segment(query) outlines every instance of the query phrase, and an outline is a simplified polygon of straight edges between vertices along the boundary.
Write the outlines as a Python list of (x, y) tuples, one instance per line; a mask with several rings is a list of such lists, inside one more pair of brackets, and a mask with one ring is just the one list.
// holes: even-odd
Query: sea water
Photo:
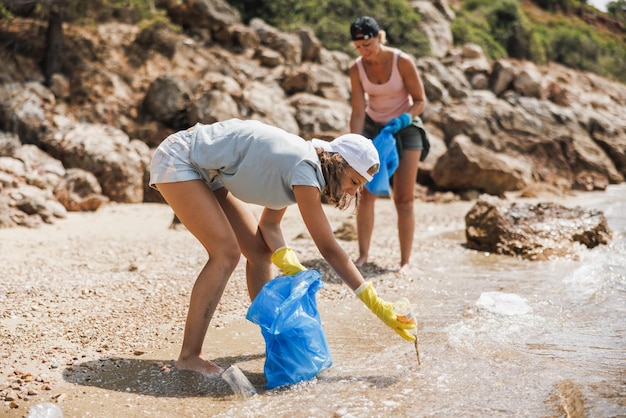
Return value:
[(404, 281), (391, 275), (374, 278), (386, 294), (395, 289), (416, 305), (415, 312), (419, 326), (421, 365), (416, 364), (413, 346), (377, 324), (358, 303), (341, 303), (320, 307), (322, 318), (328, 325), (329, 341), (335, 362), (334, 366), (311, 381), (263, 394), (249, 403), (236, 405), (220, 416), (247, 416), (376, 417), (381, 416), (428, 417), (625, 417), (626, 410), (626, 185), (618, 185), (601, 192), (585, 194), (568, 205), (603, 210), (613, 235), (612, 243), (591, 249), (581, 247), (576, 256), (545, 261), (532, 261), (469, 250), (464, 246), (463, 225), (453, 231), (419, 240), (415, 247), (421, 261), (419, 275)]

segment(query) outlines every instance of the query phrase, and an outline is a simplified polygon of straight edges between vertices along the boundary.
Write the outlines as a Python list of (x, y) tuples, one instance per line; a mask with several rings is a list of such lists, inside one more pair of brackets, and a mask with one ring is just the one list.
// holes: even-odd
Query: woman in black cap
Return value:
[[(419, 116), (424, 110), (426, 99), (422, 82), (414, 62), (410, 56), (399, 50), (385, 46), (385, 32), (381, 30), (376, 20), (368, 16), (361, 16), (351, 24), (350, 30), (353, 43), (360, 55), (350, 68), (350, 74), (352, 94), (351, 102), (352, 110), (350, 121), (350, 130), (373, 139), (385, 126), (392, 125), (399, 156), (399, 164), (393, 176), (392, 194), (397, 213), (400, 248), (400, 274), (410, 274), (410, 261), (415, 225), (414, 208), (414, 191), (419, 161), (423, 161), (428, 153), (429, 145), (427, 136)], [(357, 215), (357, 226), (359, 249), (359, 256), (355, 264), (362, 267), (367, 261), (374, 224), (374, 205), (376, 197), (364, 187)]]

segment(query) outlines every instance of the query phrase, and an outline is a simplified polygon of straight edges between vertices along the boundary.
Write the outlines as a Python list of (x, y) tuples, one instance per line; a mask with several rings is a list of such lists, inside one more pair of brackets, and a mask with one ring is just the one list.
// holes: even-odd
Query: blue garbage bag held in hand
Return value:
[(391, 124), (395, 119), (383, 128), (373, 140), (373, 144), (379, 153), (380, 165), (379, 171), (374, 175), (371, 181), (364, 185), (372, 194), (382, 196), (390, 196), (390, 184), (389, 180), (399, 165), (399, 157), (396, 145), (396, 140), (394, 136), (394, 130), (396, 127)]
[(411, 124), (413, 119), (410, 113), (406, 112), (399, 116), (389, 121), (385, 127), (392, 129), (392, 133), (394, 134), (403, 129), (407, 127)]
[(319, 270), (305, 270), (294, 275), (277, 277), (266, 284), (255, 298), (249, 308), (246, 317), (250, 321), (260, 326), (266, 345), (266, 356), (264, 371), (267, 382), (266, 388), (270, 389), (312, 379), (319, 373), (332, 365), (330, 350), (322, 326), (316, 303), (315, 294), (323, 285)]

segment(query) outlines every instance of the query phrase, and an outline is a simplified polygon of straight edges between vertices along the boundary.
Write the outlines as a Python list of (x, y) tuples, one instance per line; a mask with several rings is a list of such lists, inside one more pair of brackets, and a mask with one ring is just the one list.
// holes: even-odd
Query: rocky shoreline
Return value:
[[(19, 17), (0, 27), (0, 36), (7, 41), (0, 48), (3, 65), (0, 71), (0, 227), (35, 226), (65, 217), (68, 211), (92, 211), (110, 202), (138, 203), (162, 201), (159, 194), (147, 187), (148, 166), (153, 148), (170, 133), (198, 122), (209, 123), (234, 117), (256, 119), (278, 126), (307, 138), (328, 138), (347, 132), (350, 109), (348, 67), (353, 58), (344, 53), (325, 49), (310, 31), (284, 33), (255, 18), (245, 26), (236, 12), (226, 4), (219, 8), (180, 8), (172, 1), (167, 12), (180, 25), (194, 29), (181, 34), (158, 25), (142, 29), (113, 21), (94, 28), (66, 25), (64, 33), (65, 68), (47, 84), (38, 62), (45, 45), (43, 22)], [(507, 59), (490, 62), (475, 44), (459, 47), (437, 44), (437, 57), (415, 57), (429, 101), (422, 117), (432, 143), (429, 157), (421, 164), (416, 183), (431, 196), (448, 192), (466, 198), (482, 193), (496, 195), (541, 187), (563, 195), (571, 190), (603, 190), (610, 184), (622, 183), (626, 174), (626, 86), (590, 73), (577, 72), (554, 64), (543, 66)], [(451, 38), (449, 16), (434, 8), (423, 11), (431, 14), (432, 33), (448, 34), (437, 39)], [(194, 0), (189, 3), (199, 7), (209, 0)]]
[[(94, 212), (71, 212), (66, 219), (34, 229), (21, 227), (0, 229), (0, 263), (3, 267), (3, 279), (0, 285), (0, 397), (4, 407), (4, 416), (23, 417), (31, 406), (44, 402), (52, 402), (60, 406), (67, 416), (120, 416), (139, 417), (171, 411), (173, 416), (218, 414), (233, 408), (240, 402), (223, 380), (206, 381), (197, 376), (175, 370), (173, 363), (180, 348), (189, 294), (194, 278), (206, 259), (205, 251), (184, 228), (171, 228), (172, 213), (167, 205), (155, 203), (137, 204), (111, 203)], [(465, 216), (475, 203), (457, 200), (446, 203), (416, 202), (416, 214), (419, 226), (416, 232), (414, 270), (408, 278), (397, 274), (397, 243), (393, 202), (382, 198), (377, 205), (377, 220), (370, 263), (362, 269), (365, 279), (374, 281), (380, 294), (390, 297), (437, 282), (438, 261), (464, 243)], [(347, 365), (359, 368), (351, 338), (345, 341), (352, 349), (341, 349), (336, 345), (355, 332), (352, 327), (365, 327), (383, 339), (369, 348), (374, 349), (384, 343), (401, 345), (360, 303), (323, 260), (306, 232), (296, 208), (290, 206), (283, 223), (285, 236), (306, 266), (322, 271), (325, 286), (317, 296), (339, 373)], [(205, 350), (223, 366), (238, 362), (257, 389), (262, 389), (264, 344), (258, 328), (244, 319), (249, 302), (245, 285), (245, 263), (243, 259), (230, 280), (209, 330)], [(353, 214), (326, 207), (331, 226), (345, 249), (353, 258), (357, 252)], [(573, 207), (581, 202), (579, 191), (567, 197), (542, 199)], [(420, 328), (440, 314), (449, 315), (441, 306), (432, 312), (421, 309)], [(426, 362), (438, 343), (431, 331), (424, 338)], [(538, 202), (517, 196), (509, 196), (509, 202)], [(415, 361), (415, 352), (406, 348), (405, 361)], [(361, 340), (358, 352), (363, 356), (369, 346)], [(297, 396), (299, 389), (293, 388), (293, 396)]]

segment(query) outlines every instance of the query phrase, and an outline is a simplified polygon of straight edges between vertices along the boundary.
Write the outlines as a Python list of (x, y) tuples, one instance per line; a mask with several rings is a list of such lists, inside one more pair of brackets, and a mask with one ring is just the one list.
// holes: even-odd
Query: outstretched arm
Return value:
[(392, 304), (381, 299), (377, 294), (372, 283), (366, 283), (357, 268), (336, 240), (334, 236), (320, 200), (320, 193), (317, 188), (308, 186), (294, 186), (294, 192), (303, 220), (317, 247), (322, 255), (345, 283), (350, 287), (364, 304), (383, 322), (406, 340), (413, 341), (416, 337), (408, 331), (415, 329), (415, 322), (409, 324), (398, 321)]
[(352, 261), (347, 254), (335, 239), (332, 230), (322, 206), (320, 192), (316, 187), (306, 186), (294, 186), (294, 192), (302, 218), (316, 246), (321, 254), (344, 282), (353, 290), (354, 290), (364, 283), (364, 279)]

